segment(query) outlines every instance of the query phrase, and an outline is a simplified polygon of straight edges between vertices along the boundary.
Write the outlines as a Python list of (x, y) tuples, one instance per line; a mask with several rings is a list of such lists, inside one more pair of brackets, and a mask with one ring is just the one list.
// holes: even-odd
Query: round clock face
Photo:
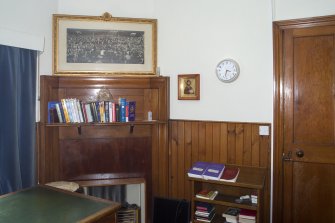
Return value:
[(231, 59), (227, 59), (223, 60), (218, 64), (216, 68), (216, 72), (218, 79), (224, 82), (228, 83), (233, 81), (236, 80), (239, 75), (240, 69), (239, 71), (239, 66), (237, 62)]

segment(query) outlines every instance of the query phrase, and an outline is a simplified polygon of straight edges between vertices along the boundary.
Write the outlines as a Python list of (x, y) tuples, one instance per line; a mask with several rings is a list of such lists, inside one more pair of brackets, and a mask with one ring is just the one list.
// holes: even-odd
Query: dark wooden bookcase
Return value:
[[(236, 182), (226, 182), (215, 180), (206, 180), (198, 178), (193, 178), (189, 177), (192, 187), (191, 192), (192, 196), (191, 201), (191, 210), (192, 222), (197, 223), (201, 223), (195, 219), (196, 202), (203, 202), (211, 204), (215, 206), (215, 210), (216, 214), (212, 222), (214, 223), (219, 222), (224, 222), (224, 218), (222, 217), (222, 213), (229, 207), (252, 210), (257, 211), (256, 223), (264, 223), (267, 221), (263, 218), (264, 200), (264, 187), (266, 176), (266, 168), (255, 167), (237, 166), (240, 168), (240, 172)], [(212, 200), (197, 198), (196, 194), (203, 189), (212, 190), (218, 191), (218, 195)], [(235, 202), (239, 197), (245, 195), (249, 195), (252, 194), (256, 194), (258, 198), (258, 204), (252, 204), (250, 200), (241, 203)]]
[[(152, 198), (154, 194), (153, 189), (169, 181), (158, 174), (162, 169), (168, 170), (168, 162), (161, 162), (157, 167), (156, 156), (168, 157), (168, 130), (169, 108), (169, 78), (160, 76), (130, 77), (102, 76), (95, 77), (63, 76), (40, 76), (40, 121), (38, 127), (38, 179), (40, 184), (60, 180), (84, 182), (87, 187), (89, 181), (94, 185), (108, 184), (112, 185), (133, 182), (139, 179), (139, 183), (146, 182), (146, 218), (149, 223)], [(121, 96), (129, 100), (136, 101), (136, 120), (132, 122), (120, 123), (78, 123), (74, 124), (56, 123), (48, 123), (48, 101), (57, 101), (63, 98), (76, 98), (83, 100), (96, 95), (102, 89), (108, 89), (115, 101)], [(152, 121), (147, 120), (148, 111), (152, 112)], [(155, 162), (155, 168), (152, 167)]]

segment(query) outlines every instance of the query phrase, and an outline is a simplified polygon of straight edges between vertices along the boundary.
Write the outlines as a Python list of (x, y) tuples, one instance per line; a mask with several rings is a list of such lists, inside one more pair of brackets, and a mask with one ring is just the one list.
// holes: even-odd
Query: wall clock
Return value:
[(225, 59), (221, 61), (220, 61), (217, 66), (216, 69), (216, 73), (219, 80), (223, 82), (228, 83), (232, 82), (238, 78), (240, 71), (239, 65), (238, 64), (235, 60), (231, 59)]

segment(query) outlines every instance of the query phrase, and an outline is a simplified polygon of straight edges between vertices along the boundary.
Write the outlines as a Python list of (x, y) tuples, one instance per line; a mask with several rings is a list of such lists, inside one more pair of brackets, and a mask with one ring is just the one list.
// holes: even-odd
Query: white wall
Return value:
[(44, 44), (44, 51), (41, 55), (40, 60), (41, 67), (40, 65), (41, 74), (50, 74), (52, 66), (52, 26), (51, 28), (52, 15), (57, 8), (57, 1), (49, 0), (31, 0), (27, 1), (17, 0), (0, 0), (0, 37), (4, 34), (3, 30), (13, 31), (12, 34), (21, 33), (18, 35), (9, 37), (13, 39), (7, 41), (13, 42), (14, 44), (24, 44), (27, 46), (17, 45), (17, 47), (28, 48), (33, 48), (32, 45), (37, 45), (33, 42), (29, 42), (25, 39), (28, 37), (32, 37), (30, 41), (36, 40), (42, 42), (39, 46)]
[[(162, 74), (171, 76), (171, 119), (187, 119), (210, 120), (272, 122), (272, 29), (271, 2), (267, 0), (251, 1), (238, 0), (234, 1), (213, 0), (209, 2), (200, 0), (171, 0), (167, 1), (161, 0), (156, 3), (155, 13), (159, 23), (158, 48), (158, 61)], [(201, 101), (178, 101), (177, 86), (177, 74), (191, 74), (199, 72), (201, 81)], [(223, 83), (218, 80), (215, 73), (215, 66), (225, 58), (232, 58), (239, 62), (241, 72), (240, 76), (235, 82), (228, 84)]]
[(318, 16), (333, 15), (335, 14), (335, 0), (274, 0), (273, 15), (273, 20), (283, 20), (299, 18), (314, 17)]
[[(161, 69), (161, 74), (171, 76), (171, 110), (171, 119), (187, 119), (271, 122), (272, 118), (272, 16), (271, 2), (267, 0), (261, 0), (256, 3), (244, 1), (230, 1), (214, 0), (210, 3), (200, 0), (172, 0), (140, 1), (136, 0), (120, 1), (96, 1), (84, 0), (78, 5), (77, 0), (59, 0), (58, 13), (73, 14), (100, 15), (107, 10), (115, 16), (130, 17), (145, 17), (158, 19), (158, 63)], [(201, 77), (201, 101), (177, 101), (177, 74), (191, 74), (199, 73)], [(215, 67), (219, 61), (228, 57), (236, 60), (240, 63), (241, 74), (238, 80), (230, 84), (224, 84), (217, 79), (215, 73)]]

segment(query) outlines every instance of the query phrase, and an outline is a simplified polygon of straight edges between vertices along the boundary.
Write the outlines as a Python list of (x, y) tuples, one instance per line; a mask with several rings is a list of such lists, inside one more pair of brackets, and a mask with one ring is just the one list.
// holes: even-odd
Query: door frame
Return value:
[(283, 52), (284, 40), (284, 32), (296, 28), (303, 28), (330, 25), (335, 25), (335, 15), (333, 16), (327, 16), (307, 18), (290, 20), (276, 21), (273, 22), (273, 59), (274, 63), (273, 67), (274, 71), (273, 100), (273, 107), (274, 111), (273, 118), (273, 132), (274, 130), (273, 139), (273, 185), (272, 214), (272, 223), (282, 223), (283, 221), (284, 204), (283, 193), (283, 179), (284, 175), (283, 168), (283, 154), (284, 150), (283, 146), (284, 140), (283, 141), (284, 134), (283, 130), (284, 108), (284, 88), (283, 84), (284, 58)]

